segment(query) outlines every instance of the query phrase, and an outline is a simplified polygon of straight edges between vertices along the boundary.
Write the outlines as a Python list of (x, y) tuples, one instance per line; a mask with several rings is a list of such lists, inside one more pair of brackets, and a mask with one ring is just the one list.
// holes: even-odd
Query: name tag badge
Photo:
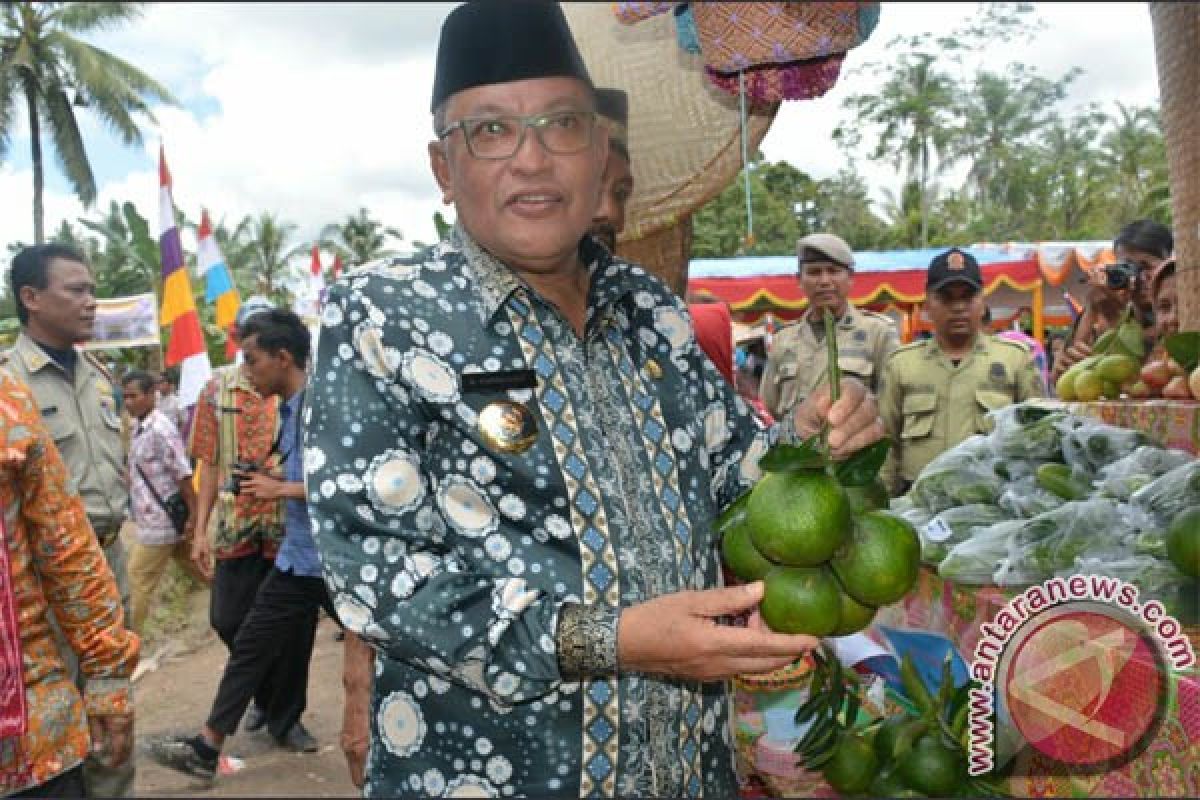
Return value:
[(512, 454), (523, 453), (531, 447), (537, 439), (538, 431), (534, 415), (525, 405), (508, 400), (491, 402), (478, 415), (478, 427), (481, 436), (490, 449), (500, 452)]
[(486, 372), (479, 372), (463, 373), (460, 377), (461, 389), (462, 393), (491, 392), (536, 388), (537, 384), (536, 372), (531, 369), (515, 369)]

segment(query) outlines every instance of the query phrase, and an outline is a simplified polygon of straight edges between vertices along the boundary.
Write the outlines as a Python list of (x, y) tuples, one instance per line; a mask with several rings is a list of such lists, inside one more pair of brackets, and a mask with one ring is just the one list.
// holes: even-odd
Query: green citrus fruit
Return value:
[(774, 565), (757, 551), (751, 540), (749, 528), (743, 523), (734, 525), (722, 536), (721, 547), (722, 556), (726, 565), (741, 581), (752, 582), (762, 579)]
[(833, 575), (824, 567), (804, 567), (776, 566), (766, 575), (764, 596), (760, 604), (760, 612), (764, 621), (771, 630), (783, 633), (829, 636), (838, 625), (841, 612), (840, 590)]
[(876, 755), (881, 763), (891, 763), (893, 759), (898, 735), (900, 731), (911, 719), (908, 715), (902, 713), (886, 718), (876, 731), (873, 743)]
[[(902, 782), (895, 767), (891, 766), (880, 771), (872, 782), (869, 788), (869, 796), (876, 798), (896, 798), (905, 796), (911, 793), (910, 789)], [(888, 763), (884, 761), (880, 763)]]
[(1182, 572), (1193, 577), (1200, 577), (1200, 507), (1193, 507), (1186, 510), (1172, 521), (1167, 533), (1166, 544), (1169, 560)]
[(1072, 402), (1076, 399), (1074, 387), (1075, 378), (1077, 374), (1069, 369), (1061, 375), (1055, 387), (1055, 392), (1058, 398), (1066, 402)]
[(844, 733), (839, 738), (838, 743), (832, 757), (821, 770), (826, 782), (841, 795), (854, 795), (866, 792), (876, 776), (878, 765), (875, 753), (871, 745), (863, 736)]
[(890, 501), (888, 490), (882, 481), (877, 478), (866, 486), (843, 487), (850, 504), (852, 515), (857, 515), (867, 511), (888, 509)]
[(1101, 378), (1119, 385), (1124, 383), (1138, 374), (1140, 366), (1136, 360), (1126, 354), (1105, 355), (1094, 368)]
[(831, 635), (836, 636), (846, 636), (864, 629), (870, 624), (876, 612), (875, 608), (861, 604), (844, 591), (840, 591), (840, 612), (838, 624)]
[(850, 503), (837, 480), (823, 471), (804, 470), (767, 474), (754, 488), (747, 504), (747, 520), (753, 542), (760, 553), (777, 563), (794, 566), (814, 566), (825, 562), (844, 541), (852, 526)]
[(1104, 383), (1102, 378), (1091, 369), (1080, 370), (1075, 378), (1073, 388), (1075, 399), (1082, 402), (1091, 402), (1100, 398), (1104, 390)]
[(868, 606), (879, 607), (896, 602), (911, 590), (917, 580), (920, 564), (920, 543), (914, 527), (904, 519), (885, 512), (867, 512), (858, 517), (848, 540), (831, 559), (830, 564), (842, 587), (855, 600)]
[(926, 734), (917, 739), (908, 755), (898, 762), (898, 775), (908, 787), (932, 797), (958, 797), (960, 786), (966, 776), (966, 763), (965, 754), (944, 744), (940, 731)]

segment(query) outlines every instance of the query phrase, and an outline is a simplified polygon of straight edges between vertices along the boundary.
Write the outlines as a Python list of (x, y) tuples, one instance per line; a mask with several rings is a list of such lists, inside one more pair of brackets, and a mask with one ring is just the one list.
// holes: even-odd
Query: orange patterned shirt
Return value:
[(225, 560), (258, 553), (273, 560), (283, 537), (282, 501), (277, 500), (257, 500), (244, 493), (233, 495), (227, 488), (236, 461), (272, 466), (279, 460), (274, 446), (278, 430), (278, 398), (273, 396), (264, 399), (253, 387), (238, 365), (230, 365), (216, 370), (201, 394), (195, 408), (188, 454), (195, 460), (217, 468), (218, 492), (209, 527), (215, 558)]
[[(39, 410), (27, 387), (0, 368), (0, 511), (4, 516), (11, 582), (20, 639), (28, 728), (23, 735), (0, 739), (0, 795), (43, 783), (83, 762), (91, 743), (85, 716), (132, 712), (131, 677), (138, 660), (140, 639), (126, 628), (116, 582), (88, 522), (79, 496), (69, 493), (67, 473), (58, 452), (41, 421)], [(80, 661), (80, 669), (87, 682), (82, 698), (63, 664), (47, 619), (51, 610)]]

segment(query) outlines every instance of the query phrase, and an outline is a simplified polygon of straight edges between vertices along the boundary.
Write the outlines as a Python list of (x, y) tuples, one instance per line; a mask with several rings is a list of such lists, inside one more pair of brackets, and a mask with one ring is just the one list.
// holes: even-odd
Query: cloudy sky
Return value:
[[(442, 207), (424, 155), (429, 135), (428, 100), (440, 21), (456, 3), (429, 4), (281, 3), (241, 4), (151, 4), (142, 19), (122, 30), (95, 37), (94, 42), (133, 62), (161, 80), (180, 99), (181, 107), (155, 109), (157, 124), (147, 124), (144, 149), (125, 149), (84, 113), (84, 134), (100, 186), (99, 209), (113, 200), (131, 200), (156, 225), (157, 149), (161, 138), (174, 179), (176, 204), (194, 219), (204, 205), (218, 218), (235, 219), (268, 208), (298, 224), (296, 244), (312, 239), (321, 226), (364, 206), (411, 239), (434, 239), (432, 213)], [(1085, 70), (1066, 102), (1066, 110), (1093, 101), (1112, 111), (1116, 102), (1146, 104), (1158, 102), (1150, 17), (1145, 3), (1039, 3), (1037, 7), (1048, 28), (1034, 40), (976, 55), (981, 59), (1022, 60), (1052, 78), (1077, 65)], [(875, 35), (848, 56), (841, 81), (823, 99), (785, 104), (762, 146), (768, 160), (786, 160), (817, 178), (834, 175), (846, 160), (828, 136), (841, 116), (841, 100), (872, 85), (864, 76), (847, 75), (855, 65), (888, 57), (887, 42), (897, 35), (921, 32), (948, 33), (974, 11), (974, 4), (885, 3)], [(32, 240), (29, 134), (19, 129), (0, 168), (0, 243)], [(85, 214), (51, 161), (47, 177), (47, 230)], [(860, 161), (875, 193), (897, 180), (891, 167)]]

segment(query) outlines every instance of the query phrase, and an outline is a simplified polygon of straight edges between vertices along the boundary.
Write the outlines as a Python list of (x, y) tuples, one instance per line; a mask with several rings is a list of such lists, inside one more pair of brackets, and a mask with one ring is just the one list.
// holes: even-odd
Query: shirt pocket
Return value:
[(902, 415), (901, 440), (912, 440), (924, 438), (931, 435), (937, 410), (937, 394), (933, 392), (919, 392), (907, 394), (903, 399), (902, 406)]
[(975, 394), (976, 404), (975, 408), (976, 416), (976, 430), (980, 433), (989, 433), (993, 426), (987, 418), (987, 414), (1012, 404), (1013, 398), (1011, 393), (993, 389), (976, 389)]
[(839, 357), (839, 367), (842, 373), (857, 378), (869, 390), (873, 386), (874, 364), (870, 359), (859, 356)]

